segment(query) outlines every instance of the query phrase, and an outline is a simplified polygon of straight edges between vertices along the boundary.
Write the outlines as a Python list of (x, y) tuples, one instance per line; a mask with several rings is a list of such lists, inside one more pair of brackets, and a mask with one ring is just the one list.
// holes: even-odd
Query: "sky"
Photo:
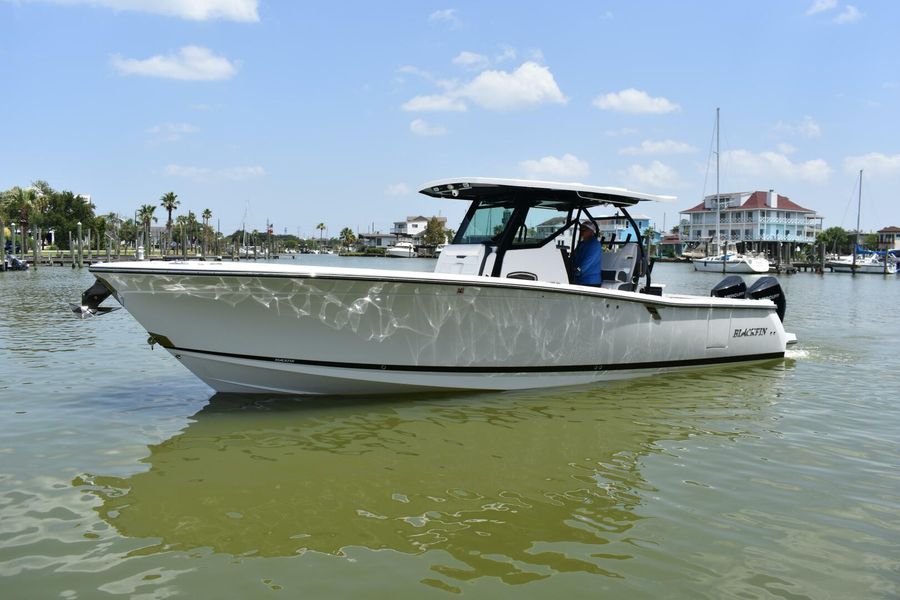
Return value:
[(639, 211), (666, 231), (678, 222), (679, 214), (716, 191), (714, 116), (720, 107), (720, 191), (774, 190), (824, 217), (824, 227), (855, 228), (860, 172), (863, 168), (861, 227), (872, 231), (900, 221), (900, 2), (859, 0), (745, 1), (494, 1), (490, 2), (221, 0), (0, 0), (0, 135), (0, 190), (44, 179), (55, 189), (90, 195), (98, 213), (130, 214), (172, 190), (182, 203), (177, 214), (209, 208), (223, 233), (245, 227), (318, 238), (317, 223), (325, 223), (329, 236), (348, 226), (355, 231), (388, 230), (393, 222), (414, 215), (443, 215), (454, 230), (466, 208), (463, 202), (428, 198), (416, 192), (435, 179), (480, 176), (575, 182), (677, 196), (673, 203), (643, 203)]

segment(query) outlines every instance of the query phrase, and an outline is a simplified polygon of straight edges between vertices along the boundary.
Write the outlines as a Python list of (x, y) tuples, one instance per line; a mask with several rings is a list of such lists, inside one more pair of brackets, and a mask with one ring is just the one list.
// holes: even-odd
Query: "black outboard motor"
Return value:
[(766, 276), (759, 279), (750, 286), (746, 293), (746, 299), (767, 299), (772, 300), (775, 304), (778, 317), (783, 323), (786, 309), (786, 299), (779, 283), (775, 277)]
[(711, 297), (728, 298), (745, 298), (747, 287), (742, 278), (736, 275), (730, 275), (725, 278), (716, 285), (711, 291)]

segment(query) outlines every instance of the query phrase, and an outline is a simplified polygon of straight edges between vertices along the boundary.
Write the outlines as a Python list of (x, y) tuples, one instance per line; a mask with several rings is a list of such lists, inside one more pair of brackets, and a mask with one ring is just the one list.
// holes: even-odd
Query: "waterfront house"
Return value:
[[(719, 219), (718, 228), (721, 241), (735, 243), (744, 249), (752, 249), (777, 257), (782, 244), (789, 243), (795, 246), (814, 244), (817, 236), (822, 230), (822, 217), (813, 210), (798, 205), (785, 196), (779, 195), (773, 190), (766, 191), (719, 193)], [(680, 228), (681, 241), (685, 244), (707, 244), (716, 238), (716, 194), (705, 197), (701, 203), (680, 213), (682, 220)]]
[(439, 216), (438, 217), (426, 217), (420, 215), (416, 216), (407, 216), (405, 221), (395, 221), (391, 229), (391, 234), (395, 235), (398, 241), (406, 241), (415, 244), (421, 243), (421, 239), (424, 235), (429, 221), (433, 218), (436, 218), (441, 225), (446, 229), (447, 218)]
[(877, 231), (878, 239), (878, 250), (900, 250), (900, 227), (891, 225)]
[(359, 233), (357, 236), (359, 242), (363, 248), (385, 248), (394, 245), (399, 237), (393, 233), (383, 233), (379, 231), (374, 232), (366, 233)]

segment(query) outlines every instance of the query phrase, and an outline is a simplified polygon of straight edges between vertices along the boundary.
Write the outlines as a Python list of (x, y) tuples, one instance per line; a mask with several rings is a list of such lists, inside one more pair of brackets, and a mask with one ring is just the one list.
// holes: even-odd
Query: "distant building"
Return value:
[[(622, 215), (618, 213), (605, 217), (601, 216), (597, 217), (598, 221), (598, 237), (609, 242), (615, 235), (615, 241), (626, 241), (630, 238), (632, 241), (636, 241), (637, 235), (632, 224)], [(650, 227), (650, 218), (645, 215), (632, 215), (633, 218), (641, 234), (644, 235)], [(654, 243), (658, 242), (659, 236), (657, 235), (653, 241)]]
[(890, 226), (877, 231), (878, 239), (878, 250), (896, 250), (900, 249), (900, 227)]
[[(791, 201), (788, 197), (776, 194), (774, 190), (764, 191), (728, 193), (719, 194), (720, 203), (718, 228), (721, 241), (751, 244), (762, 250), (776, 252), (778, 243), (813, 244), (822, 229), (822, 218), (815, 211), (801, 206)], [(716, 234), (716, 194), (705, 197), (702, 203), (680, 213), (683, 219), (680, 229), (682, 243), (704, 243), (714, 241)]]
[(680, 256), (682, 253), (683, 245), (679, 234), (667, 234), (661, 237), (658, 246), (660, 254), (664, 256)]
[(360, 244), (365, 248), (384, 248), (395, 244), (398, 238), (397, 234), (391, 233), (372, 232), (368, 233), (359, 233), (357, 237)]
[(424, 235), (428, 224), (431, 218), (436, 218), (440, 224), (446, 228), (447, 217), (432, 217), (430, 218), (419, 215), (420, 216), (407, 216), (405, 221), (395, 221), (390, 233), (395, 235), (398, 241), (407, 241), (415, 243), (420, 242), (420, 238)]

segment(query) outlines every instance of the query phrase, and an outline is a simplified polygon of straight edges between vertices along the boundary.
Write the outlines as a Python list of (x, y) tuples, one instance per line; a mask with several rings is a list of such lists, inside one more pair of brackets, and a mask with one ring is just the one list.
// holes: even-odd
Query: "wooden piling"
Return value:
[(79, 268), (83, 268), (83, 260), (84, 256), (83, 249), (82, 224), (81, 222), (77, 222), (77, 244), (78, 248), (77, 259), (77, 264)]
[[(36, 229), (33, 236), (32, 243), (33, 263), (33, 267), (35, 270), (38, 268), (39, 258), (39, 253), (38, 251), (40, 234), (40, 230)], [(23, 256), (24, 254), (24, 248), (23, 250)]]
[(5, 224), (2, 218), (0, 218), (0, 272), (5, 271), (6, 269), (6, 252), (5, 248), (6, 244)]

